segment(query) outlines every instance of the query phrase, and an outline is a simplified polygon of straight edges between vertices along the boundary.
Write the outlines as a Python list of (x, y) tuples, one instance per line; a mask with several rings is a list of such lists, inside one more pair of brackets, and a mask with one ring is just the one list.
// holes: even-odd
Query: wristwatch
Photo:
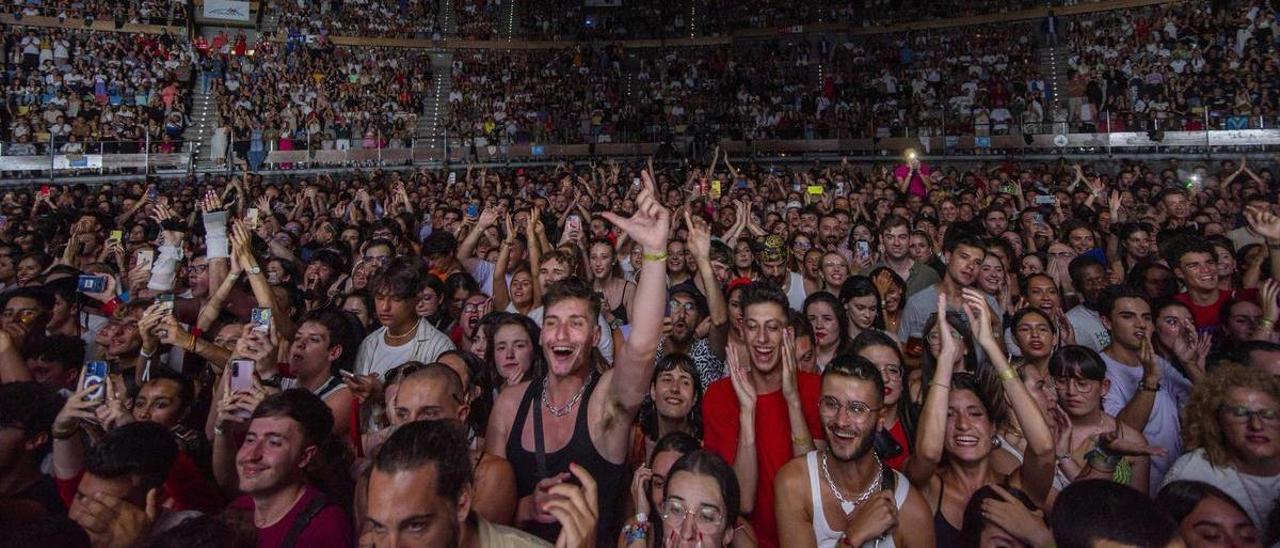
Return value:
[(248, 270), (251, 275), (257, 275), (261, 274), (261, 269), (259, 266), (255, 265), (256, 266), (253, 266)]
[(1138, 390), (1143, 391), (1158, 392), (1161, 387), (1159, 381), (1157, 381), (1152, 385), (1148, 385), (1144, 379), (1139, 381), (1138, 386)]

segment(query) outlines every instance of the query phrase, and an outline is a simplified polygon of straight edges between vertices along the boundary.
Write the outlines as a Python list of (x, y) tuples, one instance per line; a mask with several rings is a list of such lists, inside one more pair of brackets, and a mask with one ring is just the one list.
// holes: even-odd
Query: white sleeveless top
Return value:
[(799, 312), (803, 312), (803, 304), (807, 297), (807, 293), (805, 288), (803, 275), (797, 272), (789, 272), (789, 286), (787, 291), (788, 303), (792, 309)]
[[(812, 528), (819, 548), (832, 548), (837, 547), (843, 535), (842, 531), (832, 530), (826, 520), (822, 503), (818, 451), (814, 450), (808, 453), (806, 457), (813, 511), (813, 517)], [(893, 471), (895, 477), (894, 500), (899, 511), (903, 506), (908, 496), (910, 486), (906, 477), (897, 471)], [(891, 533), (863, 546), (865, 547), (890, 548), (896, 547)]]

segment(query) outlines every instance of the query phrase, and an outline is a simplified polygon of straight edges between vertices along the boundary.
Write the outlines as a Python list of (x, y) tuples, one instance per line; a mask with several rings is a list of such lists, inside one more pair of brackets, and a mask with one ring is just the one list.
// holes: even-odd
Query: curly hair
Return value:
[(1211, 463), (1217, 466), (1225, 466), (1229, 459), (1224, 432), (1218, 417), (1219, 408), (1225, 401), (1227, 391), (1232, 388), (1245, 388), (1262, 391), (1270, 396), (1273, 400), (1280, 401), (1280, 381), (1263, 370), (1235, 365), (1225, 365), (1213, 371), (1195, 386), (1183, 411), (1182, 434), (1187, 451), (1202, 447)]

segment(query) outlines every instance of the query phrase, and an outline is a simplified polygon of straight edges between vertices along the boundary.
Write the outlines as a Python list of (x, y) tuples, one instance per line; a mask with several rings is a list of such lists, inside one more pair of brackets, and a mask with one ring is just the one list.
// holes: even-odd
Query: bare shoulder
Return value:
[(500, 420), (511, 421), (514, 417), (514, 412), (519, 405), (530, 385), (533, 381), (525, 381), (501, 391), (494, 403), (494, 411), (503, 413), (496, 413), (491, 416), (503, 418)]
[(785, 464), (779, 470), (775, 477), (776, 489), (779, 493), (789, 490), (793, 497), (799, 492), (798, 489), (803, 489), (807, 495), (808, 487), (808, 479), (807, 456), (801, 456), (793, 458)]

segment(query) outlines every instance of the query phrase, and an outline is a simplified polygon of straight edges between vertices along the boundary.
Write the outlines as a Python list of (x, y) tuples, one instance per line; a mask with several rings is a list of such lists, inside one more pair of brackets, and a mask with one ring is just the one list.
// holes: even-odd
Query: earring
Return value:
[(992, 437), (992, 444), (994, 448), (1000, 448), (1002, 444), (1001, 440), (998, 436), (994, 435)]

